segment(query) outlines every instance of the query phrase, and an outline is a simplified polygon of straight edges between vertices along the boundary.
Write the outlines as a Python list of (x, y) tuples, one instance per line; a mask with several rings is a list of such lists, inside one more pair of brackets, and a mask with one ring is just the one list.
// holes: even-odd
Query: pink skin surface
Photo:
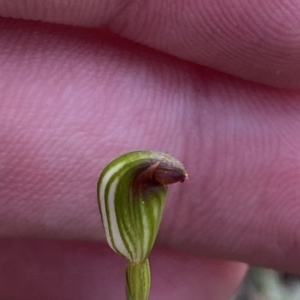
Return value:
[[(300, 86), (300, 51), (298, 2), (262, 1), (251, 5), (236, 1), (207, 1), (171, 2), (160, 7), (149, 1), (139, 2), (127, 1), (123, 6), (117, 1), (107, 3), (93, 0), (82, 6), (83, 1), (76, 1), (71, 5), (62, 1), (26, 1), (26, 5), (18, 7), (20, 1), (0, 1), (0, 16), (28, 19), (26, 20), (0, 19), (0, 54), (0, 225), (0, 274), (0, 299), (124, 299), (124, 260), (108, 249), (100, 220), (96, 198), (96, 183), (100, 172), (109, 161), (124, 152), (139, 149), (152, 149), (171, 153), (183, 162), (189, 173), (189, 181), (171, 187), (164, 218), (156, 246), (151, 257), (153, 276), (151, 299), (194, 299), (227, 300), (238, 286), (249, 263), (300, 273), (300, 201), (300, 93), (296, 91)], [(120, 35), (155, 49), (123, 39)], [(44, 20), (52, 23), (45, 24), (27, 20)], [(81, 27), (69, 27), (53, 23), (62, 23)], [(219, 73), (213, 69), (221, 70), (236, 76)], [(82, 27), (103, 27), (99, 29)]]

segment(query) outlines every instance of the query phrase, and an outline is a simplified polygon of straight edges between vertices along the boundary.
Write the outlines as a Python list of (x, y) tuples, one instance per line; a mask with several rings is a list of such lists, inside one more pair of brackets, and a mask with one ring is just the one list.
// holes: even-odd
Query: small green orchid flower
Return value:
[(114, 160), (106, 166), (100, 176), (98, 183), (98, 200), (100, 212), (108, 243), (114, 251), (126, 257), (129, 261), (126, 270), (126, 288), (127, 300), (147, 300), (149, 296), (150, 284), (150, 270), (148, 257), (155, 241), (161, 221), (164, 206), (167, 193), (167, 185), (179, 182), (183, 182), (187, 178), (187, 174), (182, 164), (176, 159), (167, 154), (151, 151), (135, 151), (123, 155)]

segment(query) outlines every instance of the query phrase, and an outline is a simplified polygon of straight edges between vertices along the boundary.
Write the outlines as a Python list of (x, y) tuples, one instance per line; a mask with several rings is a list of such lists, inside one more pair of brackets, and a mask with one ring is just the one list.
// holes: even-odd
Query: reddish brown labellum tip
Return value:
[(153, 174), (153, 179), (158, 182), (162, 184), (167, 185), (185, 181), (187, 178), (187, 174), (185, 170), (179, 167), (176, 167), (172, 165), (170, 166), (164, 164), (160, 164), (155, 170)]

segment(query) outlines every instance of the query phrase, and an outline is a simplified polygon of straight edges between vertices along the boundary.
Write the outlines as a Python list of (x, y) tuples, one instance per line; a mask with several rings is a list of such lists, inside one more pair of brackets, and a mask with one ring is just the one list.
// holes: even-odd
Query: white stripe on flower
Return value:
[[(115, 211), (115, 194), (117, 186), (119, 181), (119, 177), (116, 178), (110, 185), (108, 193), (107, 192), (108, 198), (108, 208), (106, 205), (106, 201), (105, 192), (106, 188), (109, 183), (111, 178), (124, 167), (125, 162), (120, 162), (120, 163), (108, 169), (102, 179), (101, 183), (99, 187), (99, 195), (100, 203), (102, 214), (102, 219), (108, 242), (111, 248), (118, 252), (122, 253), (124, 256), (129, 257), (129, 254), (125, 246), (120, 233), (119, 228), (117, 224), (117, 219)], [(112, 236), (109, 234), (111, 229)], [(112, 240), (115, 242), (113, 246)], [(108, 229), (110, 225), (110, 230)]]

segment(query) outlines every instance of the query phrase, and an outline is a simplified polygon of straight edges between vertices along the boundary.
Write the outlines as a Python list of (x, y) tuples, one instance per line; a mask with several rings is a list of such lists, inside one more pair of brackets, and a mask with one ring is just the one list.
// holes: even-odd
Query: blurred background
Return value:
[(231, 300), (300, 300), (300, 276), (287, 273), (280, 273), (273, 270), (251, 267), (243, 283), (239, 289), (237, 293)]

